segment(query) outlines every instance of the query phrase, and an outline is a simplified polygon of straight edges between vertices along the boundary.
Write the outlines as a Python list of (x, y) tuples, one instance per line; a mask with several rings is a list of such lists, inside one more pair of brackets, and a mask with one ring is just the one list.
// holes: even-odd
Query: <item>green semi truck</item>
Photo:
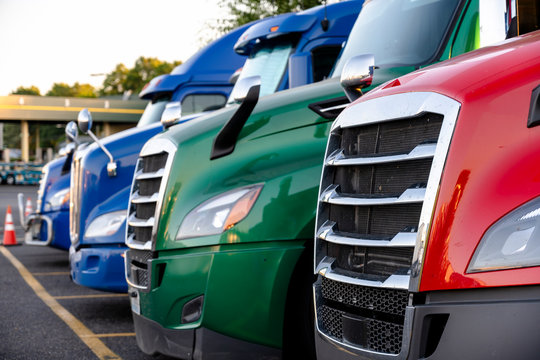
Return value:
[(185, 124), (173, 126), (148, 141), (141, 152), (132, 190), (129, 214), (135, 226), (128, 226), (126, 268), (138, 345), (146, 353), (160, 353), (187, 359), (226, 358), (309, 358), (313, 356), (313, 241), (319, 182), (328, 135), (333, 121), (351, 99), (362, 95), (358, 88), (367, 84), (356, 76), (344, 77), (345, 91), (340, 84), (340, 74), (354, 74), (357, 69), (365, 68), (372, 82), (368, 89), (386, 82), (402, 74), (474, 49), (489, 42), (504, 40), (508, 26), (506, 0), (373, 0), (365, 3), (330, 79), (258, 98), (260, 84), (254, 78), (246, 78), (244, 92), (233, 95), (242, 102)]

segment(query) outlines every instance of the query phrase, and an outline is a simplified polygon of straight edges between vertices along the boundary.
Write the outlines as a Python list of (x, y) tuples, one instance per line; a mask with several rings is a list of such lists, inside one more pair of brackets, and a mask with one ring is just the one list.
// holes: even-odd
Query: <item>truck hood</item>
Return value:
[[(142, 147), (147, 140), (163, 130), (161, 123), (157, 123), (144, 127), (136, 127), (102, 139), (102, 143), (111, 153), (117, 163), (117, 176), (111, 178), (107, 174), (106, 165), (110, 160), (96, 143), (89, 146), (81, 161), (81, 180), (83, 196), (80, 201), (80, 243), (85, 244), (86, 240), (83, 235), (87, 226), (98, 216), (108, 212), (120, 209), (127, 209), (129, 188), (131, 187), (133, 174), (139, 153)], [(109, 204), (111, 209), (101, 204), (111, 197), (115, 197), (115, 201)], [(124, 242), (124, 236), (118, 236), (116, 242)], [(99, 206), (99, 211), (95, 210)]]
[(534, 64), (540, 51), (540, 30), (518, 37), (507, 40), (498, 45), (489, 46), (456, 57), (403, 76), (384, 84), (357, 101), (361, 102), (383, 96), (412, 91), (434, 91), (453, 98), (463, 104), (467, 96), (479, 96), (509, 81), (514, 81), (522, 77), (526, 78), (529, 67), (525, 64)]

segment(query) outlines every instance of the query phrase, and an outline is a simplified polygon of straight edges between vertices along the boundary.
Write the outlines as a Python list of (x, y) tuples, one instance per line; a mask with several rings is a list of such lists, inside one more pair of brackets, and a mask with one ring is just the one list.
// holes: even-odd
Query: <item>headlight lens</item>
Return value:
[(66, 188), (55, 193), (48, 201), (45, 205), (45, 211), (47, 211), (59, 208), (63, 205), (68, 203), (69, 201), (69, 188)]
[(85, 234), (85, 237), (96, 237), (109, 236), (114, 234), (120, 227), (126, 218), (126, 210), (122, 210), (108, 213), (100, 216), (93, 220), (90, 224)]
[(263, 186), (259, 184), (230, 191), (215, 197), (203, 203), (191, 211), (184, 219), (177, 234), (176, 240), (219, 234), (233, 226), (247, 216), (256, 200)]
[(535, 266), (540, 265), (540, 198), (536, 198), (514, 210), (492, 225), (484, 235), (469, 265), (468, 272), (479, 272), (515, 268)]

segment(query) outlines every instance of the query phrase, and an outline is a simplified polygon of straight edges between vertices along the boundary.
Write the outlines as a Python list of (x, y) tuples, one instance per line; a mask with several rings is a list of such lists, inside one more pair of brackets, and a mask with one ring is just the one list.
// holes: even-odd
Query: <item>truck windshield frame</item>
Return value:
[[(237, 83), (244, 78), (252, 76), (261, 76), (261, 82), (260, 97), (272, 94), (276, 92), (288, 67), (288, 60), (294, 49), (294, 41), (289, 37), (281, 37), (270, 41), (265, 41), (257, 44), (242, 68), (242, 71), (237, 81)], [(229, 99), (227, 103), (230, 104), (234, 102), (234, 99)]]
[(170, 97), (163, 97), (158, 99), (150, 101), (147, 105), (137, 124), (137, 127), (143, 127), (161, 121), (161, 116), (165, 108), (166, 104), (170, 101)]
[[(373, 54), (375, 58), (375, 64), (381, 67), (418, 66), (431, 63), (445, 43), (444, 39), (452, 22), (461, 6), (462, 0), (373, 0), (365, 3), (351, 32), (347, 42), (333, 72), (332, 77), (339, 77), (345, 64), (349, 58), (361, 54)], [(377, 34), (376, 38), (371, 34)]]

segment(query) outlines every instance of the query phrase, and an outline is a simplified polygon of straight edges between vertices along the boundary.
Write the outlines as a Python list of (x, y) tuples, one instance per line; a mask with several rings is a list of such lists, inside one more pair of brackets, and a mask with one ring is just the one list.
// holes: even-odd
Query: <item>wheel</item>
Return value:
[(12, 175), (8, 175), (6, 178), (6, 184), (10, 185), (14, 185), (15, 183), (15, 177)]

